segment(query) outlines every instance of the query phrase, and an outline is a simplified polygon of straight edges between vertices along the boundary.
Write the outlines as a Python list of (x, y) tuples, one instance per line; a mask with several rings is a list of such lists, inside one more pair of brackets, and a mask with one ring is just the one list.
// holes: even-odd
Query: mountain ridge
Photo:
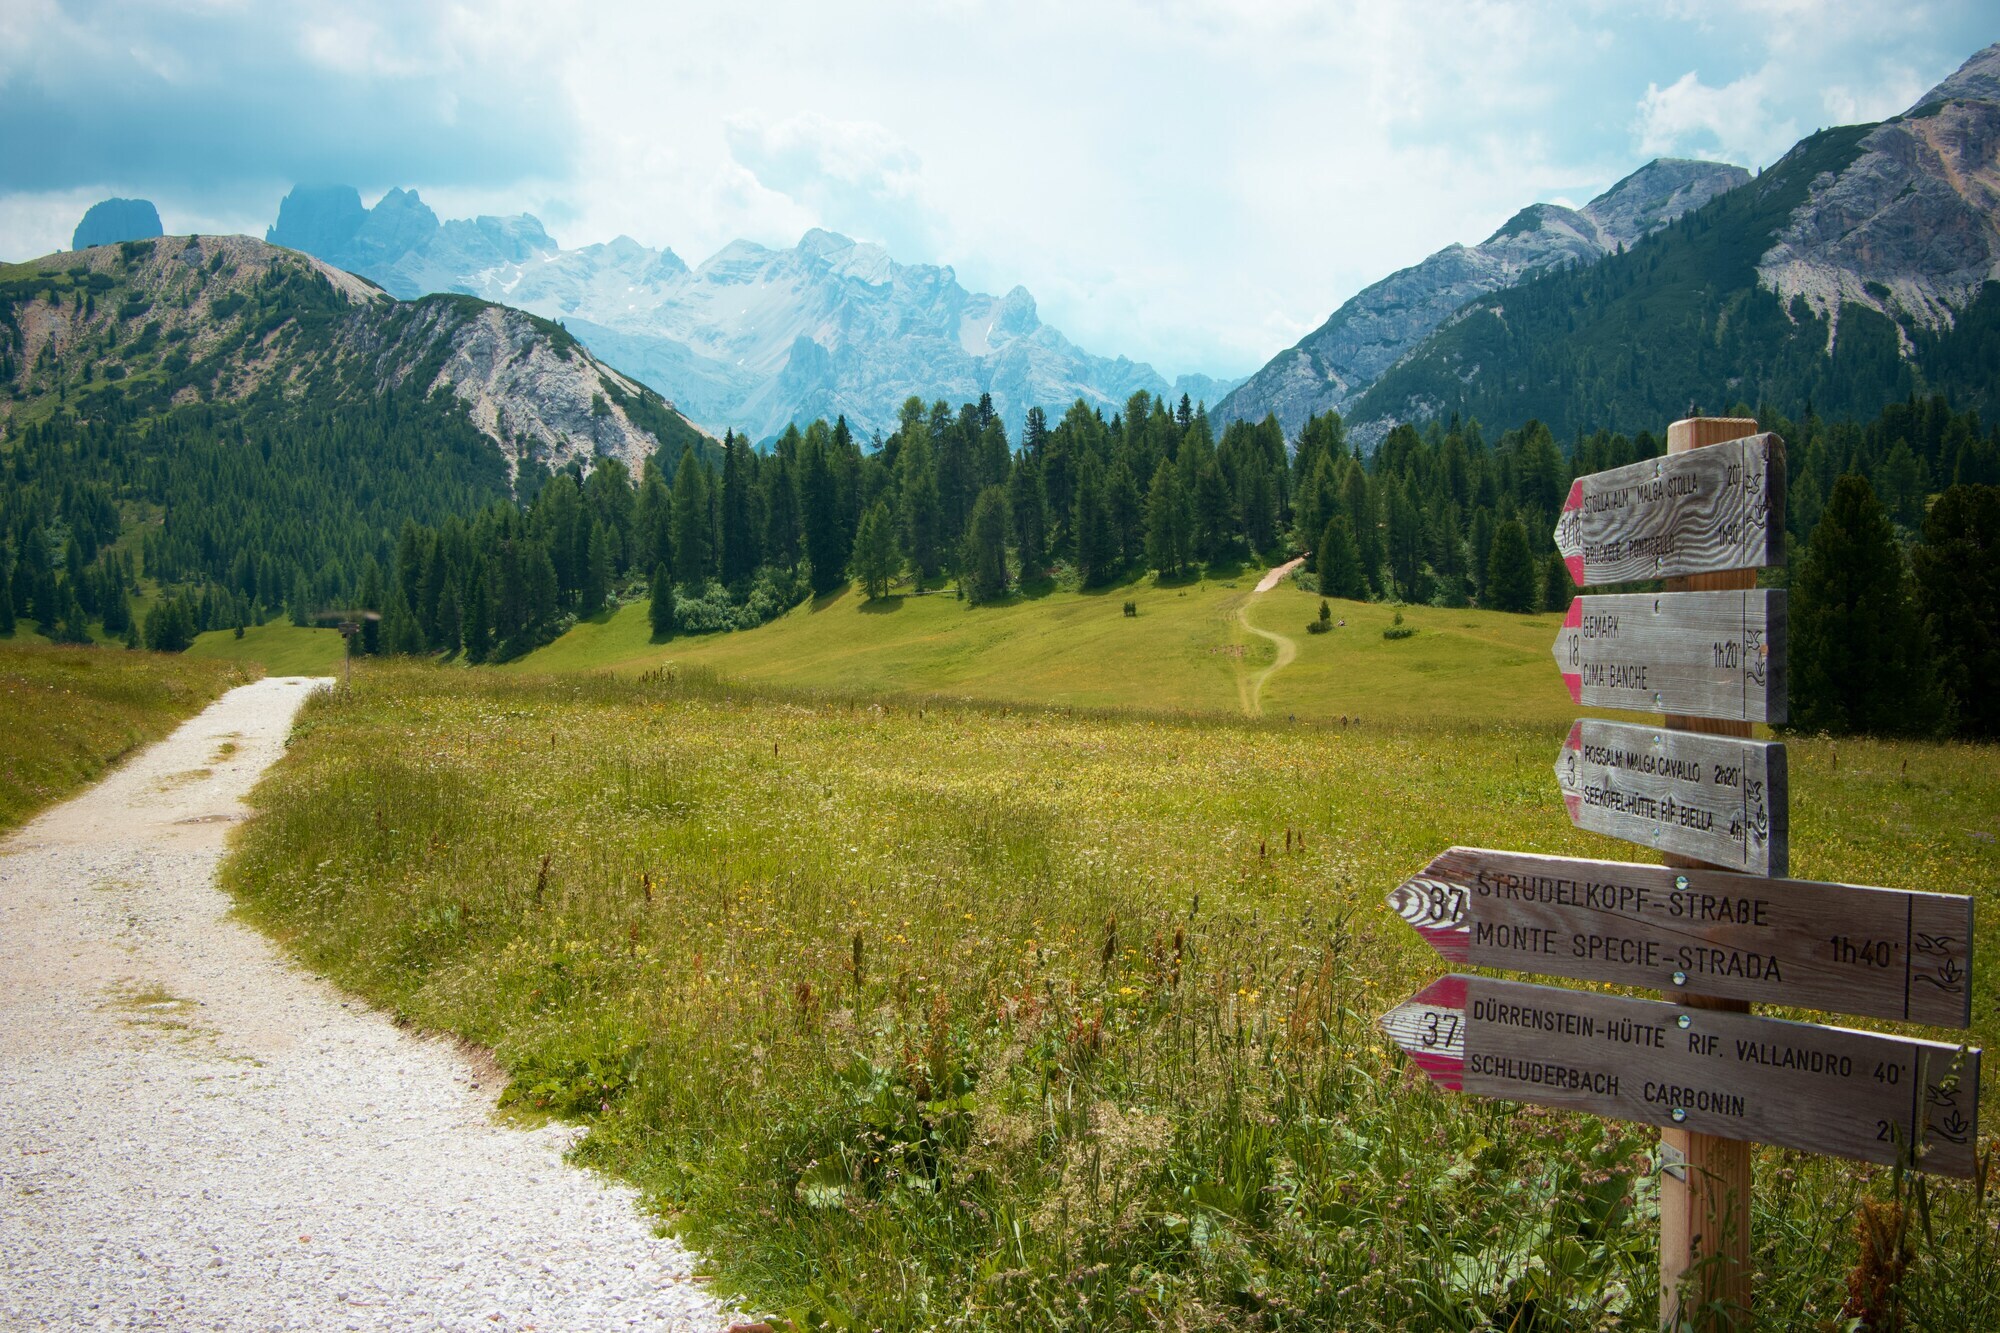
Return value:
[(531, 214), (441, 222), (413, 191), (392, 190), (368, 210), (351, 187), (300, 187), (287, 196), (267, 237), (365, 275), (399, 297), (456, 290), (560, 320), (596, 349), (712, 427), (735, 426), (762, 440), (816, 415), (845, 415), (861, 432), (892, 429), (902, 402), (911, 395), (969, 402), (985, 394), (1016, 433), (1033, 405), (1059, 413), (1080, 397), (1109, 413), (1140, 387), (1160, 396), (1216, 400), (1235, 382), (1188, 374), (1169, 381), (1146, 363), (1089, 353), (1040, 320), (1033, 297), (1021, 285), (998, 297), (965, 289), (950, 266), (900, 263), (879, 245), (815, 227), (786, 249), (738, 239), (692, 268), (670, 249), (656, 250), (626, 238), (563, 250)]
[(1658, 158), (1627, 175), (1580, 209), (1549, 203), (1528, 204), (1478, 245), (1453, 244), (1368, 286), (1340, 306), (1318, 329), (1273, 359), (1218, 403), (1210, 414), (1221, 425), (1276, 414), (1288, 437), (1295, 437), (1310, 415), (1345, 407), (1468, 301), (1563, 264), (1592, 263), (1659, 230), (1690, 209), (1751, 178), (1743, 168), (1687, 159)]

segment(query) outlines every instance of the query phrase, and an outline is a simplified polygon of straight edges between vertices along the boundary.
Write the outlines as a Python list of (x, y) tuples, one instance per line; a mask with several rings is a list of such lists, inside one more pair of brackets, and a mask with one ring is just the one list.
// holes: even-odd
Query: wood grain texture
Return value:
[(1684, 714), (1779, 724), (1787, 719), (1788, 674), (1786, 668), (1788, 594), (1782, 590), (1584, 596), (1573, 600), (1552, 650), (1573, 700), (1581, 705)]
[(1978, 1049), (1764, 1017), (1473, 976), (1442, 978), (1382, 1020), (1384, 1029), (1430, 1073), (1470, 1094), (1553, 1106), (1744, 1142), (1762, 1142), (1885, 1164), (1907, 1159), (1920, 1170), (1962, 1178), (1973, 1175), (1977, 1145)]
[(1753, 874), (1784, 874), (1787, 863), (1787, 775), (1784, 745), (1587, 719), (1575, 722), (1559, 753), (1554, 770), (1571, 820), (1579, 827)]
[(1767, 432), (1683, 454), (1674, 454), (1575, 479), (1555, 529), (1555, 541), (1578, 587), (1784, 563), (1785, 468), (1783, 439)]
[(1454, 846), (1389, 894), (1389, 905), (1447, 961), (1640, 987), (1953, 1027), (1970, 1025), (1973, 901), (1970, 897), (1484, 849)]

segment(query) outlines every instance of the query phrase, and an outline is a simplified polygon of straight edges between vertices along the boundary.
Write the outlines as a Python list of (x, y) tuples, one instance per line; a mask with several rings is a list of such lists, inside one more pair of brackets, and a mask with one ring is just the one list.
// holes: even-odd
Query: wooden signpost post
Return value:
[(1767, 1142), (1965, 1177), (1974, 1170), (1979, 1050), (1750, 1015), (1752, 1000), (1960, 1027), (1970, 1022), (1972, 911), (1970, 898), (1788, 879), (1788, 774), (1783, 744), (1750, 740), (1752, 723), (1787, 719), (1786, 596), (1756, 589), (1756, 568), (1784, 561), (1784, 443), (1740, 418), (1674, 422), (1667, 456), (1576, 480), (1555, 535), (1577, 585), (1665, 579), (1663, 592), (1576, 598), (1553, 650), (1576, 703), (1662, 713), (1659, 726), (1578, 720), (1559, 750), (1555, 776), (1573, 824), (1660, 851), (1663, 867), (1453, 847), (1391, 893), (1389, 904), (1447, 960), (1663, 990), (1665, 1003), (1468, 976), (1446, 976), (1383, 1018), (1384, 1028), (1433, 1080), (1454, 1089), (1661, 1125), (1661, 1319), (1672, 1328), (1690, 1311), (1733, 1328), (1749, 1317), (1749, 1143)]

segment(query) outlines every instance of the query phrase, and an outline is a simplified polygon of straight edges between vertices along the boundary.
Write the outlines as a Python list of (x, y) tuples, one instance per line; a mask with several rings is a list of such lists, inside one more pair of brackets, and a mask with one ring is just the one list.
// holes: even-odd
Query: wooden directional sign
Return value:
[(1782, 439), (1772, 434), (1761, 434), (1586, 476), (1575, 480), (1556, 528), (1556, 542), (1578, 587), (1782, 564), (1784, 560), (1785, 470)]
[(1786, 874), (1788, 807), (1784, 745), (1585, 719), (1573, 725), (1554, 766), (1570, 818), (1577, 826), (1754, 875)]
[(1457, 963), (1955, 1027), (1970, 1024), (1973, 902), (1970, 897), (1740, 875), (1725, 872), (1453, 847), (1389, 894), (1389, 905), (1445, 959)]
[(1572, 603), (1552, 649), (1574, 702), (1584, 705), (1781, 724), (1787, 718), (1787, 595), (1784, 591), (1750, 590), (1577, 597)]
[(1382, 1018), (1383, 1027), (1433, 1080), (1451, 1089), (1887, 1164), (1905, 1158), (1914, 1147), (1918, 1169), (1964, 1178), (1974, 1174), (1980, 1051), (1974, 1049), (1715, 1010), (1454, 974), (1441, 979)]

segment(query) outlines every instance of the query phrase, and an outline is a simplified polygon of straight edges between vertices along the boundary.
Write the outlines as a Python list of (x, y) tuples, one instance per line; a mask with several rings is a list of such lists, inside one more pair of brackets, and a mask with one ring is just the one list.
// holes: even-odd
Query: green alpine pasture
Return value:
[(86, 785), (125, 754), (165, 735), (228, 688), (255, 677), (241, 665), (111, 648), (55, 646), (0, 640), (0, 829), (12, 828), (43, 807)]
[[(367, 663), (351, 690), (311, 700), (223, 875), (243, 910), (306, 962), (409, 1022), (490, 1047), (510, 1075), (507, 1103), (584, 1124), (578, 1158), (634, 1182), (747, 1308), (826, 1328), (1598, 1329), (1650, 1327), (1657, 1300), (1656, 1131), (1449, 1094), (1433, 1089), (1377, 1031), (1379, 1014), (1445, 968), (1382, 903), (1399, 881), (1453, 842), (1617, 858), (1632, 849), (1570, 828), (1549, 771), (1561, 730), (1543, 621), (1405, 611), (1416, 636), (1382, 640), (1388, 608), (1347, 608), (1348, 629), (1306, 637), (1303, 593), (1265, 594), (1250, 623), (1298, 631), (1298, 660), (1267, 681), (1262, 720), (1242, 719), (1233, 668), (1170, 688), (1229, 636), (1230, 589), (1151, 591), (1045, 602), (1046, 629), (1010, 607), (970, 621), (945, 597), (867, 611), (842, 599), (760, 630), (657, 649), (626, 641), (625, 671), (542, 675)], [(1764, 1329), (1837, 1329), (1860, 1254), (1852, 1218), (1863, 1201), (1904, 1203), (1911, 1251), (1901, 1297), (1909, 1328), (2000, 1327), (1995, 1202), (1978, 1186), (1761, 1148), (1752, 1250)], [(1797, 739), (1792, 750), (1794, 873), (1993, 897), (2000, 880), (2000, 763), (1976, 745)], [(1444, 687), (1482, 651), (1499, 672), (1530, 659), (1542, 687), (1508, 705), (1504, 685)], [(1085, 635), (1116, 643), (1134, 709), (1065, 646)], [(1070, 689), (1085, 709), (940, 701), (939, 688), (998, 696), (1008, 681), (1017, 697)], [(558, 646), (614, 660), (627, 611)], [(815, 651), (838, 689), (746, 685), (745, 678), (805, 680)], [(1016, 631), (955, 655), (944, 627), (984, 635), (1013, 615)], [(1990, 900), (1976, 949), (1985, 976), (1999, 963)], [(1373, 665), (1430, 643), (1429, 672)], [(695, 657), (727, 654), (744, 670), (727, 684)], [(1986, 987), (1971, 1039), (2000, 1036)], [(1326, 718), (1354, 690), (1361, 728)]]
[[(1233, 577), (1163, 585), (1148, 577), (1098, 592), (1060, 591), (976, 608), (944, 591), (866, 600), (856, 586), (808, 603), (757, 629), (718, 635), (683, 635), (653, 643), (643, 599), (581, 623), (510, 669), (533, 673), (612, 669), (626, 675), (670, 666), (708, 669), (729, 679), (762, 685), (1083, 707), (1248, 715), (1339, 722), (1447, 717), (1475, 724), (1490, 719), (1566, 721), (1573, 711), (1550, 654), (1562, 617), (1331, 600), (1332, 632), (1308, 634), (1322, 599), (1287, 577), (1266, 593), (1254, 592), (1263, 571), (1251, 567)], [(1382, 631), (1399, 624), (1417, 631), (1407, 638), (1385, 639)]]
[(278, 676), (304, 675), (327, 676), (339, 674), (345, 648), (338, 630), (295, 626), (278, 620), (264, 625), (244, 628), (240, 639), (233, 630), (208, 631), (197, 635), (185, 655), (191, 658), (257, 664), (268, 674)]

